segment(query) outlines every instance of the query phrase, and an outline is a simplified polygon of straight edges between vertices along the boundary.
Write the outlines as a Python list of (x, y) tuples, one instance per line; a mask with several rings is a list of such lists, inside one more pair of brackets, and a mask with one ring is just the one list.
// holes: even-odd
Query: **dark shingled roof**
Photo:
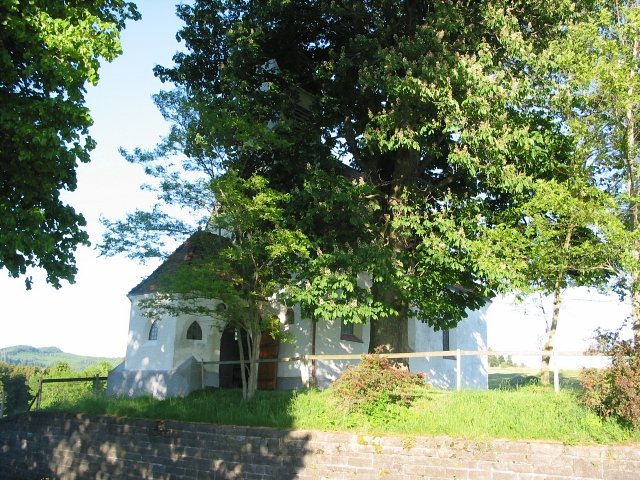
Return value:
[(178, 266), (196, 259), (204, 259), (219, 251), (221, 247), (225, 246), (229, 244), (229, 239), (209, 232), (199, 230), (194, 233), (179, 247), (150, 275), (129, 291), (128, 295), (139, 295), (158, 292), (161, 279), (175, 271)]

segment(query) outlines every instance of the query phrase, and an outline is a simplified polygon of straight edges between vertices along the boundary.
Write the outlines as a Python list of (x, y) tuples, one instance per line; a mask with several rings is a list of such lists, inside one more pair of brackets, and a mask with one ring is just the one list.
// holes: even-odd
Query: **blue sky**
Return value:
[[(99, 220), (101, 216), (112, 219), (119, 218), (138, 207), (149, 205), (153, 198), (138, 188), (146, 180), (141, 168), (127, 163), (118, 153), (118, 148), (152, 147), (168, 128), (150, 97), (164, 87), (153, 75), (152, 70), (156, 64), (170, 65), (178, 46), (175, 36), (181, 22), (175, 17), (175, 2), (171, 0), (145, 0), (137, 2), (142, 16), (142, 21), (130, 23), (122, 34), (123, 55), (112, 62), (101, 65), (99, 86), (88, 88), (86, 99), (94, 120), (91, 133), (98, 145), (92, 153), (92, 163), (80, 165), (78, 172), (78, 188), (74, 193), (64, 193), (63, 198), (84, 215), (88, 223), (87, 228), (94, 246), (99, 240), (103, 230)], [(34, 289), (26, 293), (23, 281), (8, 278), (4, 272), (0, 272), (0, 298), (3, 304), (1, 324), (0, 347), (21, 344), (40, 346), (54, 345), (72, 353), (121, 356), (125, 353), (129, 312), (129, 302), (125, 294), (153, 269), (153, 265), (142, 266), (122, 258), (98, 258), (94, 247), (80, 248), (77, 254), (79, 272), (75, 285), (64, 284), (58, 291), (45, 284), (43, 275), (36, 272)]]
[[(138, 188), (146, 179), (140, 167), (128, 164), (118, 153), (118, 148), (132, 149), (136, 147), (151, 148), (168, 129), (150, 97), (164, 87), (151, 73), (155, 64), (169, 65), (178, 45), (174, 37), (181, 24), (175, 16), (175, 2), (171, 0), (143, 0), (138, 2), (143, 20), (128, 25), (122, 36), (124, 54), (112, 63), (103, 65), (99, 86), (88, 89), (87, 102), (94, 119), (92, 135), (98, 144), (90, 164), (80, 166), (78, 170), (78, 190), (63, 197), (86, 217), (91, 240), (94, 245), (99, 241), (103, 230), (99, 220), (101, 216), (111, 219), (122, 218), (128, 212), (150, 205), (154, 198)], [(56, 290), (45, 284), (43, 275), (35, 274), (35, 287), (27, 293), (22, 279), (13, 280), (0, 271), (0, 300), (2, 304), (0, 347), (22, 344), (37, 346), (55, 346), (72, 353), (101, 356), (123, 356), (126, 348), (130, 304), (125, 294), (155, 268), (153, 264), (141, 266), (122, 257), (99, 258), (94, 248), (80, 248), (77, 255), (79, 271), (76, 283)], [(569, 292), (558, 332), (558, 347), (572, 350), (584, 348), (591, 333), (598, 325), (613, 328), (627, 315), (628, 307), (611, 298), (581, 289)], [(489, 311), (489, 346), (494, 349), (536, 349), (544, 333), (544, 322), (539, 308), (530, 302), (525, 305), (515, 305), (511, 299), (495, 301)]]

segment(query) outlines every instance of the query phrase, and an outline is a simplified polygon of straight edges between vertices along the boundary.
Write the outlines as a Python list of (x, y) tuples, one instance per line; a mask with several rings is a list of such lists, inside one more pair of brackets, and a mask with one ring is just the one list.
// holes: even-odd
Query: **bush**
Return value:
[(8, 364), (0, 361), (0, 383), (2, 383), (2, 389), (5, 396), (4, 413), (6, 415), (16, 414), (27, 410), (31, 397), (29, 389), (28, 381), (38, 370), (32, 367), (28, 367)]
[(615, 332), (604, 332), (598, 331), (596, 337), (597, 345), (593, 350), (611, 356), (611, 367), (601, 370), (587, 369), (582, 372), (581, 379), (585, 391), (582, 397), (582, 402), (602, 417), (613, 417), (634, 427), (640, 427), (640, 342), (634, 343), (628, 340), (619, 340), (619, 330)]
[(383, 348), (377, 347), (376, 353), (363, 355), (361, 362), (357, 366), (347, 368), (338, 380), (331, 387), (334, 397), (350, 412), (358, 412), (373, 416), (383, 415), (390, 405), (409, 406), (414, 397), (418, 386), (425, 387), (425, 374), (412, 374), (403, 366), (395, 364), (388, 359), (380, 356)]
[(87, 378), (87, 381), (77, 382), (45, 383), (43, 387), (41, 402), (41, 408), (45, 409), (57, 404), (72, 403), (80, 400), (95, 393), (101, 393), (105, 391), (106, 387), (106, 382), (101, 382), (99, 390), (95, 391), (93, 379), (96, 375), (101, 376), (106, 376), (112, 367), (110, 363), (102, 361), (92, 365), (81, 371), (73, 370), (67, 362), (59, 362), (51, 368), (46, 370), (42, 376), (34, 377), (31, 381), (32, 391), (36, 392), (39, 378), (48, 379), (83, 378)]
[(514, 367), (518, 366), (512, 360), (511, 356), (507, 356), (506, 358), (502, 355), (497, 356), (495, 355), (489, 355), (489, 367)]

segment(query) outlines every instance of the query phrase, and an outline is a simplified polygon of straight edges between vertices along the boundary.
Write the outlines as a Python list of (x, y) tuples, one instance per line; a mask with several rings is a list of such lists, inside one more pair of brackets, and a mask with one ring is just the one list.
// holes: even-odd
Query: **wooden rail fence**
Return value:
[[(455, 357), (456, 365), (455, 369), (456, 375), (456, 390), (460, 390), (462, 383), (462, 357), (467, 356), (538, 356), (549, 355), (553, 366), (554, 390), (558, 394), (560, 390), (560, 378), (559, 357), (589, 357), (610, 358), (604, 355), (581, 352), (515, 351), (469, 350), (455, 349), (457, 350), (422, 352), (396, 353), (379, 354), (380, 357), (394, 359), (426, 358), (437, 357)], [(313, 361), (347, 360), (356, 361), (362, 359), (363, 354), (327, 354), (325, 355), (305, 355), (290, 357), (284, 357), (276, 359), (258, 359), (255, 363), (280, 363), (301, 362), (308, 369)], [(242, 363), (238, 360), (233, 361), (200, 361), (204, 386), (204, 365), (237, 365)]]
[(94, 391), (98, 392), (102, 381), (106, 381), (109, 377), (101, 376), (97, 374), (93, 377), (83, 377), (61, 378), (40, 378), (38, 381), (38, 388), (35, 396), (32, 400), (26, 411), (30, 411), (34, 404), (36, 410), (40, 410), (43, 390), (43, 384), (48, 383), (84, 382), (92, 381)]

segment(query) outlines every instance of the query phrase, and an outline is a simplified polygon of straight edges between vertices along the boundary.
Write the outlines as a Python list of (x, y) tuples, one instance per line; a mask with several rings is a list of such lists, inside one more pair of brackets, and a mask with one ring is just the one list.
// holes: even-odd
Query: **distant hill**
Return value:
[(115, 358), (84, 356), (66, 353), (56, 347), (46, 347), (38, 348), (30, 346), (20, 345), (4, 348), (0, 348), (0, 361), (16, 365), (25, 365), (43, 367), (51, 367), (60, 362), (66, 362), (74, 370), (83, 370), (93, 364), (104, 361), (111, 363), (114, 367), (122, 361), (122, 358)]

